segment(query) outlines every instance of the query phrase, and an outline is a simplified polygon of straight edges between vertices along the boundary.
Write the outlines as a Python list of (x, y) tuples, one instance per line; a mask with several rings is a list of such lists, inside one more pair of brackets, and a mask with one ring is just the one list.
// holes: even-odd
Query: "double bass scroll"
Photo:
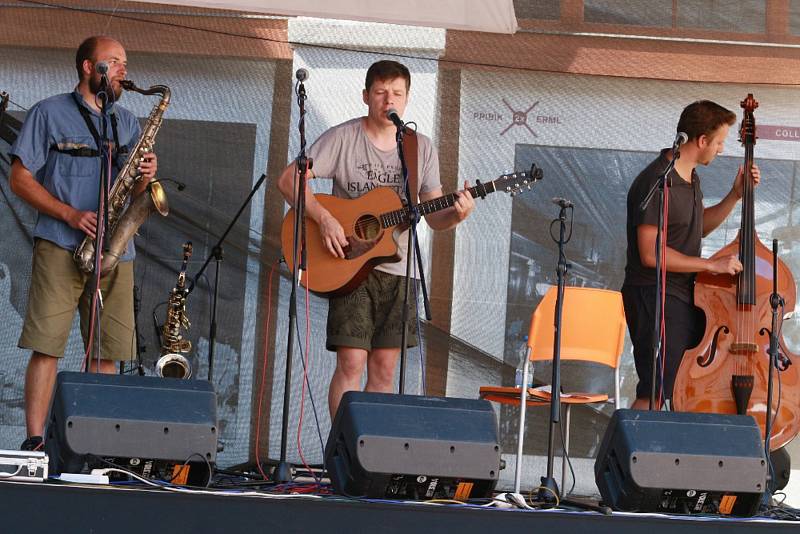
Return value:
[[(736, 238), (716, 253), (711, 258), (738, 254), (744, 269), (738, 275), (697, 273), (694, 294), (695, 305), (704, 312), (706, 320), (705, 330), (699, 344), (685, 352), (677, 373), (673, 394), (673, 405), (679, 411), (752, 415), (756, 419), (764, 436), (767, 411), (767, 390), (770, 362), (769, 354), (771, 322), (770, 296), (773, 289), (773, 257), (771, 252), (759, 239), (755, 229), (754, 183), (750, 173), (754, 160), (754, 147), (757, 139), (754, 111), (759, 105), (751, 93), (741, 104), (744, 111), (739, 137), (745, 150), (741, 226)], [(779, 338), (780, 351), (788, 362), (793, 361), (799, 365), (782, 365), (775, 369), (777, 387), (771, 403), (772, 417), (772, 435), (770, 439), (770, 451), (784, 446), (800, 432), (800, 361)], [(791, 270), (779, 259), (777, 269), (778, 293), (784, 297), (786, 310), (793, 310), (796, 302), (796, 286)]]

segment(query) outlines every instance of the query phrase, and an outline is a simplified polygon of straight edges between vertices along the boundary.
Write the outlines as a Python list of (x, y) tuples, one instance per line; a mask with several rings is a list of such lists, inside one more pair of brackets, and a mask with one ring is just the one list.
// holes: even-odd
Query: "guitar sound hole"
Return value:
[(379, 221), (375, 216), (369, 215), (364, 215), (357, 220), (355, 224), (355, 232), (356, 237), (362, 240), (373, 240), (378, 237), (381, 229)]

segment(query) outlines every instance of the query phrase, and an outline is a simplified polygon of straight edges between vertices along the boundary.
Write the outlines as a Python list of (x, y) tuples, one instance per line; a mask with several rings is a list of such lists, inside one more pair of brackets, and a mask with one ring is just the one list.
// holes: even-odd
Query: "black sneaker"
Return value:
[(26, 439), (20, 446), (20, 450), (25, 451), (40, 451), (43, 447), (43, 440), (42, 436), (31, 436)]

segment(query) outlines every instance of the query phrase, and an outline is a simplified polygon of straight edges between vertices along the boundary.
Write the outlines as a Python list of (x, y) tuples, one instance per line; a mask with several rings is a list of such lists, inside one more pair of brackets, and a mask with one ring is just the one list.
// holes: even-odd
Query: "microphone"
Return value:
[(398, 113), (395, 108), (391, 108), (387, 111), (386, 115), (389, 120), (394, 123), (397, 128), (400, 129), (404, 128), (404, 123), (401, 119)]
[(574, 207), (574, 205), (572, 201), (563, 198), (555, 197), (551, 199), (551, 201), (563, 209)]
[(688, 135), (683, 132), (678, 132), (672, 146), (672, 151), (677, 151), (681, 145), (685, 144), (688, 140)]
[(108, 73), (109, 67), (108, 63), (104, 61), (100, 61), (95, 64), (95, 71), (99, 74), (104, 76)]
[(306, 81), (308, 79), (309, 75), (308, 71), (303, 68), (301, 68), (296, 71), (295, 76), (297, 80), (297, 81), (302, 82)]

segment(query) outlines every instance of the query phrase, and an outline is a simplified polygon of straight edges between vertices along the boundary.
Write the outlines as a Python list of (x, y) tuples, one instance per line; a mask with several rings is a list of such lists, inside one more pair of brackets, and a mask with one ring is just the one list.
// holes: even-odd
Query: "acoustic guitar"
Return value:
[[(374, 267), (382, 263), (398, 262), (402, 259), (398, 253), (397, 240), (402, 232), (409, 227), (409, 208), (403, 205), (401, 198), (392, 188), (378, 187), (355, 199), (344, 199), (324, 194), (318, 194), (314, 197), (336, 218), (343, 228), (349, 244), (344, 248), (345, 258), (334, 257), (324, 246), (318, 225), (311, 219), (306, 217), (307, 264), (314, 277), (309, 276), (307, 271), (302, 273), (300, 283), (314, 293), (326, 296), (344, 295), (355, 289)], [(529, 171), (504, 174), (489, 183), (477, 182), (475, 186), (467, 189), (473, 198), (483, 198), (488, 194), (499, 190), (514, 195), (531, 188), (534, 183), (542, 178), (542, 170), (534, 164)], [(290, 209), (283, 220), (281, 235), (282, 252), (290, 270), (294, 272), (293, 258), (295, 209)], [(457, 196), (453, 193), (416, 204), (419, 214), (423, 216), (453, 206)]]

